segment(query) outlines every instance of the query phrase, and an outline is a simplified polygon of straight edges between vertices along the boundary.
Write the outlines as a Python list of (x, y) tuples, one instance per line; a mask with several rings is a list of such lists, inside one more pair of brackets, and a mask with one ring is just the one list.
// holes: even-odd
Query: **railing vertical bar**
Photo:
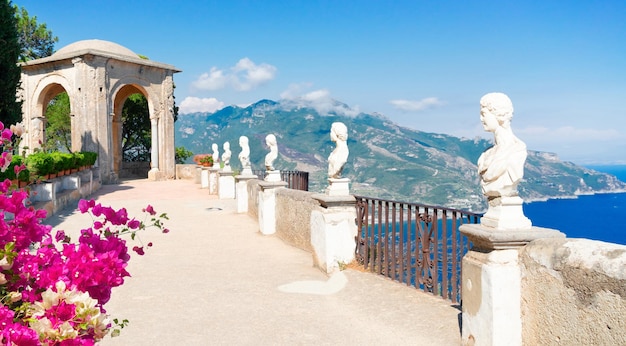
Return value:
[(383, 274), (382, 265), (383, 249), (384, 243), (382, 231), (382, 202), (381, 200), (377, 200), (377, 208), (378, 220), (377, 229), (378, 233), (377, 252), (377, 271), (379, 274)]
[(398, 281), (397, 271), (397, 267), (398, 261), (397, 263), (398, 254), (396, 250), (397, 246), (396, 245), (396, 234), (398, 230), (396, 223), (396, 203), (391, 201), (391, 239), (389, 239), (389, 244), (391, 247), (391, 254), (390, 261), (391, 266), (390, 270), (391, 278)]
[(406, 240), (404, 235), (406, 228), (404, 221), (404, 210), (405, 206), (402, 202), (399, 205), (399, 223), (400, 233), (399, 248), (400, 260), (399, 273), (400, 277), (399, 278), (401, 283), (406, 283), (408, 275), (406, 275), (405, 261), (406, 259), (405, 252), (405, 248)]
[(432, 264), (433, 265), (432, 269), (434, 269), (434, 276), (432, 270), (431, 272), (433, 284), (432, 288), (434, 295), (438, 295), (438, 291), (440, 280), (439, 282), (439, 277), (437, 268), (439, 267), (439, 242), (440, 238), (439, 233), (439, 226), (438, 209), (433, 208), (433, 222), (432, 224), (434, 228), (433, 231), (433, 236), (431, 239), (431, 243), (433, 247), (433, 255), (432, 257), (434, 260)]
[(389, 233), (389, 201), (384, 201), (384, 215), (385, 221), (384, 225), (385, 235), (384, 239), (385, 239), (384, 255), (385, 265), (384, 270), (387, 277), (390, 277), (390, 261), (389, 248), (390, 244)]
[(458, 214), (455, 210), (452, 214), (452, 219), (451, 223), (452, 229), (452, 271), (451, 283), (452, 289), (451, 297), (452, 302), (457, 303), (458, 301), (459, 286), (458, 283), (460, 282), (459, 277), (459, 246), (457, 234), (459, 225), (457, 218)]
[(441, 287), (441, 296), (446, 299), (450, 298), (449, 297), (448, 276), (449, 271), (448, 264), (448, 258), (449, 254), (448, 247), (448, 218), (447, 211), (443, 209), (442, 214), (442, 232), (441, 230), (442, 238), (442, 255), (441, 276), (442, 280)]

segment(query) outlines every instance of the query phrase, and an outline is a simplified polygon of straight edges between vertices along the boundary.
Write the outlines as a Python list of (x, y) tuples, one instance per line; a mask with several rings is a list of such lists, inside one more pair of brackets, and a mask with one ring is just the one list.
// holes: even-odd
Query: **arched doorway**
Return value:
[(96, 164), (101, 182), (108, 183), (117, 181), (121, 166), (119, 159), (121, 131), (121, 111), (125, 100), (132, 94), (140, 93), (147, 99), (149, 113), (151, 143), (149, 180), (173, 179), (175, 174), (173, 74), (181, 71), (172, 66), (143, 59), (129, 49), (109, 41), (95, 40), (78, 41), (64, 47), (51, 56), (22, 63), (22, 77), (23, 123), (27, 131), (22, 143), (30, 152), (40, 147), (44, 140), (45, 108), (53, 97), (64, 91), (68, 93), (71, 109), (72, 151), (93, 151), (98, 153), (98, 160)]

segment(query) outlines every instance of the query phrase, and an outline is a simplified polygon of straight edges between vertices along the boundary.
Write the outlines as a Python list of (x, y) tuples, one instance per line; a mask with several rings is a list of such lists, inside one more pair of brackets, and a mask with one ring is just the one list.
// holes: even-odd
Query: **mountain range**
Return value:
[[(211, 143), (218, 143), (221, 153), (224, 141), (230, 142), (232, 153), (231, 165), (235, 171), (241, 167), (237, 157), (241, 149), (238, 144), (240, 136), (246, 135), (249, 139), (253, 169), (264, 170), (264, 158), (268, 151), (265, 145), (265, 135), (272, 133), (278, 138), (279, 155), (275, 165), (279, 170), (297, 170), (309, 172), (310, 190), (320, 192), (327, 186), (327, 159), (334, 146), (329, 135), (332, 122), (345, 122), (349, 132), (348, 145), (350, 152), (342, 177), (351, 178), (351, 193), (358, 195), (449, 207), (480, 212), (485, 210), (486, 203), (480, 189), (476, 163), (481, 153), (494, 144), (490, 141), (479, 137), (472, 139), (454, 137), (449, 135), (424, 132), (399, 126), (381, 114), (358, 114), (341, 102), (335, 101), (321, 109), (304, 101), (283, 100), (279, 101), (262, 100), (246, 107), (229, 106), (214, 113), (196, 113), (181, 115), (176, 123), (176, 146), (183, 146), (195, 154), (211, 152)], [(519, 187), (520, 196), (526, 201), (566, 197), (603, 192), (626, 191), (626, 184), (613, 176), (560, 160), (556, 154), (529, 150), (525, 168), (525, 176)]]

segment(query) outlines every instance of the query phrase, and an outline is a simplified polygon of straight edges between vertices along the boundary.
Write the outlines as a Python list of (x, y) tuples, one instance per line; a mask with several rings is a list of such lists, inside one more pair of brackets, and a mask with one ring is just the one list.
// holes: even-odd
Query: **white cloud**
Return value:
[(320, 89), (301, 94), (303, 90), (310, 86), (310, 84), (304, 83), (302, 84), (292, 84), (283, 92), (280, 95), (283, 101), (282, 104), (291, 108), (302, 107), (309, 107), (314, 109), (322, 115), (335, 114), (350, 116), (355, 116), (359, 114), (359, 110), (358, 107), (352, 108), (347, 105), (333, 99), (328, 89)]
[(216, 68), (217, 67), (211, 67), (210, 72), (201, 74), (196, 81), (192, 82), (192, 86), (198, 89), (203, 90), (216, 90), (221, 89), (225, 87), (228, 80), (227, 76), (225, 76), (223, 71)]
[(179, 107), (180, 114), (186, 114), (200, 112), (208, 112), (212, 113), (224, 107), (225, 106), (224, 102), (220, 101), (215, 98), (206, 98), (190, 97), (186, 97), (181, 103)]
[(280, 98), (285, 99), (293, 99), (298, 97), (306, 90), (312, 87), (312, 83), (293, 83), (289, 85), (287, 89), (280, 94)]
[(412, 112), (418, 112), (427, 109), (442, 105), (443, 103), (438, 98), (434, 97), (430, 97), (417, 101), (406, 100), (398, 99), (389, 101), (394, 107), (400, 110)]
[(198, 90), (218, 90), (230, 87), (238, 91), (247, 91), (255, 88), (275, 78), (277, 70), (275, 66), (266, 63), (256, 64), (246, 57), (241, 59), (232, 67), (227, 70), (220, 69), (216, 67), (211, 67), (210, 72), (202, 73), (191, 85)]

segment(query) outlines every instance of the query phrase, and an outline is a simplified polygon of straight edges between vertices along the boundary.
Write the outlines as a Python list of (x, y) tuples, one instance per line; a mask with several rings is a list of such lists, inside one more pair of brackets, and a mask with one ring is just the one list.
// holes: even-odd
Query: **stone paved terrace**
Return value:
[[(106, 338), (101, 345), (380, 345), (460, 345), (459, 310), (446, 301), (376, 275), (348, 269), (330, 278), (312, 266), (311, 253), (286, 245), (276, 237), (259, 234), (257, 221), (246, 214), (237, 214), (235, 200), (220, 200), (190, 181), (178, 180), (159, 182), (135, 180), (116, 185), (104, 185), (93, 197), (106, 206), (127, 207), (130, 216), (139, 215), (142, 208), (151, 203), (158, 212), (167, 212), (170, 218), (167, 224), (172, 231), (167, 235), (156, 231), (144, 233), (140, 236), (144, 243), (151, 241), (155, 245), (142, 257), (134, 255), (128, 268), (132, 276), (123, 286), (115, 289), (107, 311), (114, 317), (127, 318), (130, 323), (117, 338)], [(46, 221), (73, 234), (90, 224), (90, 217), (66, 209)]]

